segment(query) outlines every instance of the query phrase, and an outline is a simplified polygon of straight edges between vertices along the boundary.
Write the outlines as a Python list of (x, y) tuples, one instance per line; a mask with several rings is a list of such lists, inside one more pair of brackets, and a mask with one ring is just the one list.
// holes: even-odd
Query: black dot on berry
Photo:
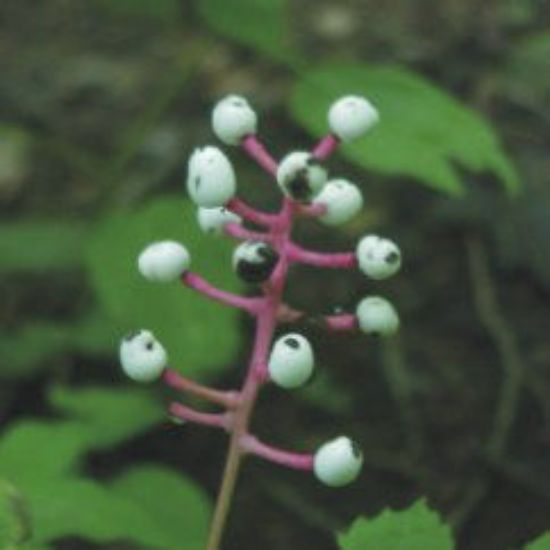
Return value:
[(150, 341), (146, 343), (145, 348), (149, 351), (153, 350), (154, 346), (154, 342), (152, 341)]
[(194, 180), (195, 189), (198, 190), (199, 190), (201, 183), (201, 178), (200, 176), (196, 176)]
[(284, 344), (291, 348), (296, 349), (297, 349), (300, 347), (300, 343), (299, 342), (296, 338), (290, 337), (289, 337), (284, 340)]
[(400, 256), (398, 252), (394, 251), (390, 253), (385, 257), (385, 261), (390, 264), (394, 264), (398, 262)]

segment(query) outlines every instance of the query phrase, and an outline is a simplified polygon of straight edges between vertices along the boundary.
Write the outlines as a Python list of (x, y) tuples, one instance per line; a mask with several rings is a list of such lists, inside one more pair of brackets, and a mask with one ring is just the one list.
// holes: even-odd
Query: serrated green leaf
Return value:
[(127, 331), (139, 328), (150, 328), (168, 350), (172, 367), (193, 375), (212, 372), (229, 361), (236, 354), (239, 338), (237, 323), (239, 312), (210, 301), (176, 282), (171, 284), (156, 284), (146, 281), (139, 275), (136, 265), (138, 255), (146, 245), (153, 241), (169, 239), (181, 242), (187, 246), (192, 256), (192, 269), (216, 285), (231, 291), (239, 290), (240, 286), (231, 269), (232, 246), (227, 241), (203, 235), (197, 227), (194, 206), (178, 197), (158, 200), (137, 211), (120, 212), (107, 216), (98, 226), (91, 239), (87, 257), (90, 274), (100, 300), (109, 314), (119, 326), (119, 338)]
[(548, 534), (543, 535), (525, 547), (525, 550), (550, 550), (550, 533), (546, 533)]
[(289, 31), (290, 27), (289, 5), (288, 0), (230, 0), (195, 0), (195, 4), (198, 11), (208, 24), (216, 31), (229, 38), (256, 49), (279, 60), (291, 60), (297, 56), (297, 52), (292, 43), (292, 38)]
[(151, 392), (141, 388), (118, 388), (109, 389), (101, 387), (88, 387), (79, 389), (68, 387), (56, 386), (51, 389), (49, 394), (50, 402), (68, 415), (72, 420), (80, 423), (82, 432), (86, 438), (86, 445), (90, 448), (98, 448), (107, 447), (121, 441), (126, 440), (161, 422), (165, 415), (163, 408), (159, 402), (154, 399)]
[(152, 466), (144, 466), (133, 470), (116, 480), (111, 486), (116, 494), (125, 496), (141, 506), (159, 525), (167, 539), (171, 542), (170, 548), (178, 549), (185, 540), (185, 547), (191, 550), (204, 548), (208, 529), (210, 510), (210, 502), (202, 492), (189, 481), (184, 483), (181, 476), (168, 470)]
[(51, 270), (58, 270), (79, 267), (82, 263), (82, 249), (88, 227), (80, 221), (60, 220), (24, 220), (15, 222), (5, 222), (0, 225), (0, 272), (17, 271), (32, 271), (41, 272)]
[(381, 122), (370, 134), (355, 143), (343, 146), (343, 154), (360, 166), (389, 175), (411, 176), (441, 192), (456, 195), (464, 191), (456, 163), (473, 172), (491, 172), (498, 176), (509, 193), (516, 191), (520, 185), (516, 171), (503, 152), (494, 133), (481, 116), (466, 107), (421, 77), (398, 66), (354, 65), (326, 65), (305, 73), (296, 86), (291, 101), (291, 110), (297, 121), (314, 134), (320, 135), (327, 132), (326, 115), (331, 102), (343, 95), (357, 94), (369, 97), (381, 112)]
[(341, 550), (364, 550), (368, 548), (379, 550), (453, 550), (453, 541), (450, 528), (442, 523), (438, 515), (427, 507), (425, 502), (421, 501), (406, 510), (398, 512), (388, 510), (383, 512), (375, 518), (356, 520), (348, 532), (339, 536), (338, 540)]
[(14, 550), (19, 547), (20, 543), (27, 539), (31, 532), (30, 520), (23, 497), (15, 487), (4, 479), (0, 479), (0, 549), (5, 550)]

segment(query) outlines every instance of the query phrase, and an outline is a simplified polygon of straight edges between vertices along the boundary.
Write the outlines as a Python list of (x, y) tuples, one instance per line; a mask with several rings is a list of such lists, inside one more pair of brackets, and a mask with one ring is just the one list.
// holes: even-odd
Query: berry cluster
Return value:
[[(362, 464), (362, 452), (349, 437), (340, 436), (322, 445), (314, 454), (289, 452), (264, 443), (249, 432), (250, 417), (260, 389), (265, 384), (271, 382), (285, 389), (298, 388), (309, 379), (316, 365), (311, 343), (302, 335), (294, 332), (282, 334), (273, 342), (278, 325), (307, 319), (307, 315), (284, 303), (283, 295), (289, 268), (294, 264), (306, 264), (323, 268), (350, 269), (357, 268), (373, 280), (389, 278), (399, 270), (401, 263), (400, 251), (392, 241), (376, 235), (362, 236), (353, 252), (327, 254), (306, 250), (291, 240), (293, 219), (300, 216), (315, 218), (329, 226), (336, 226), (347, 222), (362, 209), (363, 199), (358, 186), (345, 179), (329, 179), (323, 163), (340, 145), (366, 134), (378, 121), (378, 112), (366, 99), (356, 96), (342, 97), (331, 106), (328, 117), (331, 132), (310, 151), (293, 151), (277, 163), (257, 138), (257, 116), (245, 98), (229, 95), (216, 105), (212, 114), (212, 126), (217, 137), (227, 145), (240, 145), (277, 183), (283, 195), (282, 208), (275, 214), (258, 211), (236, 197), (237, 179), (230, 161), (219, 148), (212, 146), (197, 148), (189, 158), (187, 188), (191, 200), (198, 206), (197, 221), (203, 232), (227, 235), (242, 242), (235, 248), (232, 261), (233, 270), (245, 282), (258, 287), (261, 292), (251, 297), (231, 294), (215, 287), (190, 270), (191, 256), (183, 245), (172, 241), (154, 242), (144, 249), (138, 259), (139, 272), (149, 281), (164, 283), (178, 281), (210, 298), (244, 311), (256, 318), (256, 338), (244, 384), (239, 391), (222, 391), (198, 384), (169, 368), (167, 353), (150, 331), (142, 330), (130, 334), (122, 341), (120, 352), (122, 367), (128, 376), (139, 382), (149, 382), (160, 378), (174, 389), (200, 397), (222, 407), (223, 413), (203, 413), (177, 402), (170, 406), (170, 413), (181, 420), (223, 428), (231, 434), (228, 462), (221, 493), (231, 491), (226, 478), (233, 476), (241, 456), (252, 454), (292, 468), (313, 472), (322, 483), (336, 487), (350, 483), (359, 475)], [(322, 316), (322, 326), (331, 331), (360, 330), (369, 335), (390, 336), (400, 327), (398, 315), (389, 301), (379, 296), (367, 296), (358, 303), (355, 313)], [(214, 521), (222, 524), (227, 513), (219, 499)], [(216, 548), (216, 542), (212, 540), (209, 548)]]

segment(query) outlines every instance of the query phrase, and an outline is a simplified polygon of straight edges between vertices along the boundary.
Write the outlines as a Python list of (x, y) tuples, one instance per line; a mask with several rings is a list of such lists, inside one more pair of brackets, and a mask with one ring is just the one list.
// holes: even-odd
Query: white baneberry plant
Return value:
[[(322, 163), (335, 151), (340, 143), (354, 140), (368, 132), (378, 121), (378, 112), (366, 99), (356, 96), (343, 97), (332, 105), (327, 116), (331, 132), (311, 150), (291, 152), (278, 164), (257, 138), (257, 115), (244, 98), (232, 94), (220, 101), (212, 112), (213, 131), (224, 144), (241, 147), (275, 180), (283, 195), (281, 209), (275, 214), (258, 211), (236, 197), (237, 179), (230, 161), (218, 147), (208, 146), (196, 149), (190, 157), (188, 165), (187, 190), (197, 208), (197, 222), (203, 231), (220, 235), (224, 234), (241, 242), (234, 250), (232, 267), (243, 281), (258, 288), (258, 295), (250, 297), (231, 294), (213, 286), (191, 270), (191, 257), (184, 245), (171, 241), (155, 242), (145, 248), (137, 262), (140, 273), (155, 284), (180, 281), (186, 286), (226, 305), (240, 309), (255, 318), (256, 330), (253, 348), (242, 387), (236, 391), (224, 391), (198, 384), (168, 367), (168, 353), (149, 330), (135, 331), (122, 340), (120, 351), (121, 364), (126, 374), (140, 383), (159, 379), (184, 394), (191, 394), (219, 406), (223, 412), (204, 413), (177, 402), (170, 404), (170, 414), (179, 420), (220, 428), (231, 434), (228, 455), (207, 545), (208, 550), (219, 548), (241, 462), (246, 455), (253, 455), (293, 469), (312, 472), (321, 482), (331, 487), (339, 487), (354, 481), (360, 473), (363, 459), (359, 446), (347, 436), (341, 435), (325, 443), (315, 453), (296, 453), (277, 448), (259, 440), (249, 429), (252, 414), (260, 391), (265, 384), (272, 383), (284, 389), (295, 389), (308, 381), (315, 367), (315, 353), (310, 343), (303, 335), (293, 332), (282, 334), (273, 342), (279, 324), (295, 322), (308, 317), (283, 301), (288, 269), (294, 264), (307, 264), (321, 268), (360, 269), (367, 277), (378, 280), (393, 276), (401, 266), (401, 252), (391, 240), (375, 235), (366, 235), (360, 239), (354, 252), (324, 254), (305, 249), (292, 241), (293, 220), (301, 215), (316, 219), (330, 227), (345, 223), (361, 210), (364, 201), (358, 187), (344, 178), (330, 179)], [(324, 316), (321, 324), (329, 331), (359, 330), (369, 335), (390, 336), (399, 328), (399, 317), (389, 301), (379, 296), (366, 296), (358, 303), (355, 313)]]

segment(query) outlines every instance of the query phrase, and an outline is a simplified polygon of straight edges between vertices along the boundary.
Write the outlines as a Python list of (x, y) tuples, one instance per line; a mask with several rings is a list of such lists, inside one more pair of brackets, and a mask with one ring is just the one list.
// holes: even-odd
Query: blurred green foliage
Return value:
[(343, 148), (343, 154), (362, 167), (392, 176), (409, 176), (442, 192), (457, 195), (464, 191), (461, 175), (455, 165), (473, 172), (495, 172), (509, 192), (517, 191), (519, 184), (518, 175), (500, 147), (495, 134), (481, 117), (419, 76), (399, 67), (335, 64), (316, 68), (304, 74), (298, 82), (293, 95), (291, 106), (296, 119), (315, 135), (326, 133), (326, 113), (332, 101), (348, 93), (370, 97), (381, 113), (381, 124), (365, 138)]
[[(192, 550), (203, 548), (209, 513), (209, 504), (200, 490), (179, 474), (153, 465), (137, 466), (105, 484), (83, 475), (82, 467), (86, 452), (119, 443), (142, 432), (159, 421), (163, 415), (162, 408), (153, 401), (150, 393), (137, 389), (130, 390), (99, 388), (82, 389), (55, 387), (51, 393), (51, 403), (64, 418), (50, 422), (26, 420), (13, 424), (0, 441), (0, 470), (5, 478), (14, 481), (29, 506), (33, 536), (30, 548), (66, 536), (78, 536), (97, 541), (133, 540), (147, 546), (176, 550), (184, 539)], [(172, 514), (180, 514), (177, 522), (169, 521)], [(163, 498), (150, 498), (156, 494)]]
[(238, 291), (241, 287), (231, 270), (219, 267), (230, 264), (231, 244), (224, 240), (203, 234), (195, 221), (196, 208), (181, 197), (167, 197), (150, 203), (145, 207), (127, 212), (120, 210), (106, 216), (97, 226), (90, 241), (87, 263), (93, 284), (101, 303), (120, 329), (120, 334), (139, 328), (151, 329), (169, 350), (172, 367), (195, 377), (218, 370), (234, 358), (239, 342), (237, 311), (206, 300), (203, 296), (182, 288), (180, 282), (169, 285), (156, 285), (144, 280), (137, 270), (136, 259), (143, 248), (152, 241), (169, 239), (186, 243), (192, 256), (192, 269), (222, 288)]
[(26, 509), (26, 505), (21, 495), (14, 486), (5, 480), (0, 478), (0, 548), (3, 550), (15, 550), (24, 540), (30, 536), (30, 530), (28, 514)]

